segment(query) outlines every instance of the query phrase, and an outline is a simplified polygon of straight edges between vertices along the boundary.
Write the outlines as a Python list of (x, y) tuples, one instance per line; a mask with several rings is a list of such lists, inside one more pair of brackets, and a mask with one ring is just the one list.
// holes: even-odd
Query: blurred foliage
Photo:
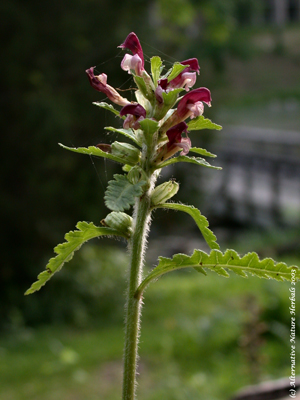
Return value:
[(37, 324), (47, 324), (51, 320), (54, 324), (71, 325), (78, 328), (86, 326), (109, 324), (123, 319), (124, 305), (124, 295), (126, 287), (126, 274), (128, 265), (126, 252), (121, 248), (110, 247), (103, 239), (98, 239), (98, 245), (90, 244), (83, 246), (81, 250), (56, 276), (46, 290), (42, 290), (34, 296), (25, 296), (22, 312), (16, 308), (10, 313), (9, 330), (15, 330), (22, 329), (26, 322), (33, 326)]
[[(198, 399), (222, 400), (231, 398), (234, 391), (255, 381), (275, 379), (290, 374), (290, 343), (289, 284), (250, 277), (246, 279), (233, 275), (229, 280), (209, 272), (205, 277), (191, 269), (165, 275), (147, 289), (144, 296), (144, 307), (140, 348), (140, 377), (138, 391), (140, 397), (146, 400), (165, 399), (169, 400)], [(94, 246), (87, 245), (85, 257), (94, 260), (79, 272), (76, 265), (68, 265), (62, 273), (69, 274), (68, 269), (74, 271), (76, 284), (86, 295), (85, 283), (90, 283), (97, 292), (93, 298), (99, 302), (108, 301), (116, 313), (113, 325), (107, 324), (107, 314), (96, 309), (100, 326), (90, 326), (64, 327), (55, 325), (34, 329), (25, 327), (0, 338), (0, 396), (2, 400), (52, 400), (57, 398), (84, 399), (119, 399), (122, 375), (123, 319), (113, 299), (113, 294), (118, 298), (123, 294), (116, 291), (111, 278), (122, 274), (122, 261), (117, 254), (116, 263), (111, 264), (111, 258), (106, 258), (107, 266), (100, 264), (101, 274), (93, 263), (98, 252)], [(59, 299), (68, 304), (70, 310), (68, 286), (64, 286), (65, 295)], [(60, 306), (52, 294), (48, 301), (55, 307)], [(104, 272), (109, 274), (109, 279), (103, 283)], [(299, 318), (295, 332), (300, 332)], [(56, 282), (54, 277), (47, 289)]]
[[(0, 27), (2, 64), (0, 77), (1, 83), (1, 171), (1, 215), (4, 234), (0, 272), (0, 298), (1, 304), (0, 319), (4, 325), (10, 320), (21, 320), (32, 323), (65, 318), (55, 315), (53, 302), (44, 315), (41, 306), (55, 296), (38, 293), (36, 300), (24, 301), (23, 294), (52, 255), (52, 248), (63, 239), (64, 232), (74, 229), (77, 220), (98, 221), (106, 216), (103, 199), (106, 182), (121, 169), (118, 165), (69, 153), (57, 146), (58, 141), (70, 146), (92, 145), (116, 138), (105, 135), (102, 128), (116, 122), (110, 114), (91, 105), (92, 101), (103, 100), (102, 95), (92, 90), (84, 73), (86, 68), (97, 65), (97, 72), (107, 72), (109, 84), (124, 89), (129, 86), (128, 76), (120, 67), (122, 53), (117, 47), (130, 31), (135, 31), (140, 38), (147, 55), (155, 54), (157, 47), (171, 58), (183, 59), (196, 56), (201, 60), (208, 60), (219, 70), (224, 69), (226, 54), (232, 52), (241, 56), (247, 47), (243, 35), (237, 35), (237, 30), (244, 22), (245, 9), (255, 15), (257, 2), (242, 0), (223, 1), (219, 0), (158, 0), (154, 1), (125, 0), (116, 4), (108, 0), (95, 1), (65, 0), (58, 2), (29, 0), (25, 3), (19, 0), (0, 3), (2, 22)], [(70, 287), (77, 283), (62, 275)], [(215, 77), (210, 81), (216, 86), (219, 80)], [(125, 92), (129, 99), (133, 99), (133, 93)]]

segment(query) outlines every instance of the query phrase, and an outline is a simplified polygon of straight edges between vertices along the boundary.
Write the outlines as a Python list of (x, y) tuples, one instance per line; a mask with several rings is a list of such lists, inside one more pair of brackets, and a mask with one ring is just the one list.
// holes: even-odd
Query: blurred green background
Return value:
[[(273, 1), (237, 0), (217, 0), (85, 1), (79, 0), (54, 2), (29, 0), (25, 2), (13, 0), (0, 3), (2, 49), (1, 76), (1, 170), (2, 258), (0, 269), (0, 381), (0, 395), (3, 400), (34, 399), (119, 399), (122, 363), (123, 309), (127, 267), (126, 243), (103, 240), (86, 245), (41, 292), (28, 297), (22, 295), (53, 255), (52, 249), (79, 220), (93, 221), (96, 225), (107, 213), (103, 200), (106, 183), (121, 167), (115, 164), (67, 152), (58, 146), (58, 141), (70, 146), (86, 146), (116, 140), (116, 136), (106, 134), (103, 127), (116, 124), (116, 120), (107, 112), (91, 105), (93, 101), (105, 100), (101, 94), (91, 89), (84, 70), (96, 64), (96, 71), (108, 74), (108, 83), (123, 90), (130, 88), (131, 78), (119, 67), (124, 53), (118, 47), (132, 30), (138, 35), (144, 50), (147, 69), (151, 55), (160, 55), (167, 68), (173, 62), (197, 56), (202, 69), (196, 85), (208, 87), (212, 91), (213, 107), (204, 114), (223, 126), (239, 125), (300, 132), (300, 14), (298, 1), (282, 1), (285, 11), (276, 14)], [(140, 397), (146, 400), (161, 398), (172, 400), (207, 398), (228, 399), (236, 389), (246, 384), (289, 375), (289, 284), (233, 277), (229, 280), (211, 275), (204, 277), (187, 271), (164, 277), (146, 292), (141, 342)], [(241, 252), (256, 250), (261, 255), (300, 265), (300, 231), (298, 223), (278, 225), (276, 221), (264, 227), (231, 219), (229, 210), (221, 217), (212, 213), (207, 215), (223, 249), (231, 245)], [(204, 246), (192, 222), (183, 215), (158, 212), (154, 216), (153, 227), (149, 242), (148, 266), (154, 265), (158, 256)], [(195, 184), (204, 173), (198, 169), (181, 166), (165, 173), (176, 177), (182, 186), (176, 199), (205, 209), (207, 187)], [(191, 135), (192, 143), (211, 149), (223, 131), (215, 133), (205, 132)], [(212, 186), (216, 176), (209, 174)], [(131, 90), (124, 93), (133, 100)], [(182, 236), (190, 238), (183, 243)]]

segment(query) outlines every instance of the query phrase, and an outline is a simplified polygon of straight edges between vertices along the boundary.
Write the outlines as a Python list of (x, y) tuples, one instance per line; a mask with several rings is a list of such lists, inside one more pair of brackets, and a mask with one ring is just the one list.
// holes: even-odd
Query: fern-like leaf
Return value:
[(286, 280), (291, 282), (292, 278), (292, 270), (296, 271), (293, 277), (296, 281), (300, 279), (300, 269), (296, 266), (288, 266), (282, 262), (277, 262), (270, 258), (260, 260), (257, 254), (253, 252), (240, 257), (236, 251), (228, 249), (224, 254), (218, 250), (213, 250), (208, 254), (200, 250), (195, 250), (192, 256), (188, 256), (184, 254), (175, 254), (172, 259), (160, 256), (158, 265), (154, 268), (142, 282), (135, 293), (135, 297), (139, 298), (148, 284), (159, 277), (164, 274), (178, 269), (191, 267), (194, 268), (209, 269), (224, 277), (229, 277), (227, 270), (232, 271), (241, 276), (246, 278), (250, 274), (261, 278), (274, 279), (278, 281)]
[(79, 230), (71, 231), (65, 235), (65, 242), (56, 246), (54, 250), (57, 255), (49, 260), (45, 270), (38, 275), (38, 280), (32, 284), (32, 285), (25, 293), (25, 295), (31, 294), (38, 290), (57, 272), (61, 269), (64, 263), (70, 261), (75, 253), (82, 245), (84, 243), (91, 239), (102, 236), (120, 236), (127, 237), (123, 233), (118, 231), (118, 230), (105, 227), (97, 227), (92, 223), (82, 222), (77, 222), (76, 228)]
[(193, 218), (201, 232), (206, 242), (211, 249), (219, 249), (220, 247), (216, 241), (216, 237), (212, 231), (208, 228), (209, 224), (205, 216), (201, 214), (200, 210), (192, 206), (182, 204), (174, 203), (163, 203), (156, 206), (153, 208), (160, 208), (171, 209), (185, 212), (189, 214)]
[(106, 206), (113, 211), (123, 211), (130, 208), (135, 202), (135, 198), (141, 196), (143, 192), (142, 186), (144, 186), (146, 182), (145, 181), (141, 181), (135, 184), (130, 183), (125, 175), (115, 174), (114, 176), (114, 180), (109, 181), (107, 189), (104, 196)]

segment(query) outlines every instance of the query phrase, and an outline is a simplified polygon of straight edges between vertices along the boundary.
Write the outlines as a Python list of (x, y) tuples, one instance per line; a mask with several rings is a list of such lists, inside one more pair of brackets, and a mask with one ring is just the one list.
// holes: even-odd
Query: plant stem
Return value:
[(121, 400), (135, 400), (136, 373), (138, 357), (137, 352), (138, 348), (139, 330), (142, 300), (134, 297), (135, 291), (140, 284), (142, 277), (143, 259), (146, 243), (149, 221), (150, 223), (150, 199), (147, 193), (141, 199), (137, 199), (135, 207), (133, 233), (130, 244), (131, 248), (131, 265), (128, 292), (127, 295), (125, 336), (124, 359), (123, 395)]

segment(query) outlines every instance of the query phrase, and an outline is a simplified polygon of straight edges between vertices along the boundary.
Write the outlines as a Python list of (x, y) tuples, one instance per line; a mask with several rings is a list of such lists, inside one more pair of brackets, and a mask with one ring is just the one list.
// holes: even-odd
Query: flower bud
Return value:
[(177, 182), (169, 181), (168, 181), (156, 187), (153, 191), (151, 195), (151, 202), (152, 206), (156, 206), (156, 205), (164, 203), (171, 198), (177, 193), (179, 189), (179, 185)]
[(102, 225), (104, 225), (113, 229), (115, 229), (129, 237), (131, 236), (132, 230), (131, 225), (132, 227), (132, 217), (131, 217), (127, 214), (123, 212), (116, 212), (114, 211), (107, 215), (105, 219), (101, 221)]
[(136, 147), (132, 145), (127, 143), (119, 142), (116, 141), (112, 143), (111, 148), (111, 153), (116, 156), (123, 159), (125, 163), (130, 165), (134, 165), (138, 163), (140, 158), (140, 151)]
[(138, 183), (141, 179), (144, 172), (140, 167), (136, 166), (135, 166), (128, 172), (127, 179), (128, 179), (130, 183), (134, 184)]

